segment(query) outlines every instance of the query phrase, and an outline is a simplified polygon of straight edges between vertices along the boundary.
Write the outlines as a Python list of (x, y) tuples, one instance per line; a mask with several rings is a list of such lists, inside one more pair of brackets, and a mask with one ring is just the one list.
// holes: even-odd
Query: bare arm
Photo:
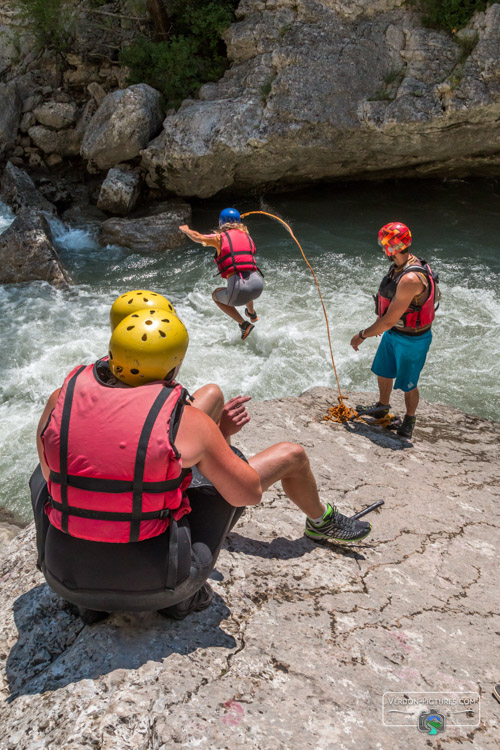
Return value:
[(47, 402), (39, 422), (36, 435), (37, 448), (42, 474), (47, 482), (49, 475), (49, 468), (45, 460), (41, 435), (57, 402), (61, 389), (59, 388), (52, 393)]
[[(423, 290), (423, 283), (418, 277), (416, 273), (409, 273), (401, 279), (397, 286), (396, 294), (390, 304), (385, 315), (378, 317), (374, 323), (363, 331), (364, 338), (378, 336), (396, 325), (409, 306), (415, 296), (419, 295)], [(351, 346), (357, 351), (363, 340), (357, 333), (351, 340)]]
[(201, 244), (204, 246), (210, 246), (214, 247), (219, 250), (221, 244), (220, 240), (220, 236), (216, 234), (208, 235), (204, 235), (191, 229), (186, 225), (182, 225), (178, 228), (194, 242)]
[(213, 484), (230, 505), (239, 507), (258, 504), (263, 496), (259, 475), (252, 467), (233, 453), (217, 425), (210, 417), (200, 410), (187, 405), (184, 410), (176, 439), (176, 445), (182, 456), (182, 468), (196, 466)]

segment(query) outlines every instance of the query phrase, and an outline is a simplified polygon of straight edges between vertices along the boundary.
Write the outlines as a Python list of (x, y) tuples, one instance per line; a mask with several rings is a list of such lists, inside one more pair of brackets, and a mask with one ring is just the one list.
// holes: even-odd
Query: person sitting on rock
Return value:
[(248, 460), (228, 442), (250, 419), (246, 407), (249, 396), (238, 396), (225, 403), (219, 386), (211, 384), (201, 387), (191, 397), (176, 379), (189, 343), (184, 323), (170, 310), (149, 307), (122, 318), (111, 334), (109, 355), (90, 365), (75, 367), (48, 400), (38, 425), (37, 444), (40, 464), (29, 481), (37, 533), (38, 565), (50, 587), (74, 607), (86, 623), (94, 622), (117, 610), (154, 610), (177, 620), (209, 606), (214, 594), (207, 581), (214, 567), (225, 538), (247, 506), (258, 505), (265, 490), (281, 479), (284, 492), (307, 515), (305, 533), (310, 539), (346, 544), (362, 541), (371, 531), (370, 523), (354, 521), (321, 502), (306, 453), (300, 445), (284, 442), (271, 446)]
[[(182, 225), (178, 228), (192, 240), (205, 246), (215, 247), (214, 261), (222, 278), (228, 280), (227, 287), (219, 287), (213, 291), (212, 298), (218, 307), (239, 324), (242, 339), (246, 339), (253, 329), (258, 318), (253, 302), (261, 295), (263, 288), (262, 274), (255, 263), (255, 246), (246, 226), (241, 220), (240, 212), (233, 208), (226, 208), (219, 215), (219, 230), (207, 235), (202, 234), (190, 229), (187, 225)], [(235, 307), (246, 305), (245, 314), (250, 320), (246, 322)]]

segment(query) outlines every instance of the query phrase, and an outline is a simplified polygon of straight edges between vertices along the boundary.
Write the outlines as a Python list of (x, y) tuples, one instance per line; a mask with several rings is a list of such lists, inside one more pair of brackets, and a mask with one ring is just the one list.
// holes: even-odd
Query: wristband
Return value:
[(367, 337), (363, 335), (364, 331), (362, 330), (360, 330), (358, 334), (358, 335), (362, 340), (366, 340)]

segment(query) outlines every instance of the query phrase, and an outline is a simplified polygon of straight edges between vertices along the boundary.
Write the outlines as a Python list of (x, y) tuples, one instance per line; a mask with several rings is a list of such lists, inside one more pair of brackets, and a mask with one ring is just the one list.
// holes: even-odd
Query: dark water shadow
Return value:
[(86, 626), (70, 610), (67, 604), (50, 590), (47, 584), (42, 584), (22, 595), (14, 602), (13, 611), (19, 639), (11, 650), (6, 663), (6, 672), (10, 695), (6, 702), (11, 702), (20, 696), (38, 694), (59, 689), (86, 679), (95, 679), (119, 669), (136, 670), (148, 662), (165, 662), (173, 654), (186, 655), (200, 648), (205, 649), (213, 647), (231, 650), (237, 646), (235, 639), (221, 628), (219, 624), (231, 614), (222, 598), (216, 594), (210, 608), (200, 613), (196, 613), (179, 622), (168, 619), (154, 612), (128, 613), (115, 613), (97, 624)]
[(364, 556), (351, 547), (344, 547), (327, 542), (318, 543), (310, 540), (306, 536), (291, 540), (284, 537), (277, 537), (270, 542), (260, 541), (243, 536), (233, 530), (227, 537), (224, 545), (229, 551), (269, 559), (296, 559), (312, 552), (315, 547), (320, 546), (328, 548), (340, 556), (360, 560), (365, 560)]
[(359, 422), (351, 421), (343, 424), (342, 426), (347, 432), (357, 434), (367, 438), (379, 447), (395, 451), (402, 450), (413, 447), (412, 441), (408, 439), (398, 435), (394, 431), (378, 426), (372, 426)]

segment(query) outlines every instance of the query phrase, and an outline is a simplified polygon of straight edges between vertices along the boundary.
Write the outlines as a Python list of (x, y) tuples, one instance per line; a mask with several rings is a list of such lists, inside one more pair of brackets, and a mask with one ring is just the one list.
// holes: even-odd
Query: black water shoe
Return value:
[(406, 438), (411, 438), (412, 436), (416, 421), (416, 416), (410, 416), (406, 414), (403, 420), (402, 424), (397, 430), (397, 434)]
[(245, 314), (250, 320), (253, 323), (257, 322), (259, 318), (256, 312), (250, 313), (250, 311), (245, 306)]
[(370, 416), (376, 418), (384, 417), (389, 413), (390, 409), (390, 405), (384, 405), (379, 401), (374, 404), (369, 405), (365, 406), (361, 405), (356, 405), (355, 409), (360, 416)]
[(251, 322), (246, 321), (239, 325), (241, 333), (241, 338), (242, 340), (246, 339), (251, 332), (254, 328), (255, 326), (250, 323)]
[(108, 617), (110, 613), (103, 611), (98, 611), (82, 607), (69, 602), (67, 602), (67, 609), (74, 615), (79, 617), (85, 625), (90, 625), (98, 622)]
[(202, 611), (209, 607), (214, 597), (214, 591), (206, 581), (201, 588), (190, 598), (173, 606), (158, 610), (159, 614), (175, 620), (182, 620), (190, 614), (194, 612)]

